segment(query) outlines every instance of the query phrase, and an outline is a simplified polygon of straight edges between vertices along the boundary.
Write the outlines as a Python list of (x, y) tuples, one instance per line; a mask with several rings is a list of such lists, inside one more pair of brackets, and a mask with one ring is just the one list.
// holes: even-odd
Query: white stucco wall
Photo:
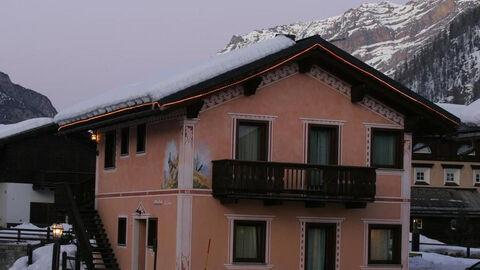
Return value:
[(34, 191), (31, 184), (4, 183), (0, 183), (0, 226), (6, 226), (7, 223), (16, 223), (29, 222), (30, 218), (30, 202), (49, 203), (54, 203), (54, 191), (47, 190), (43, 191)]

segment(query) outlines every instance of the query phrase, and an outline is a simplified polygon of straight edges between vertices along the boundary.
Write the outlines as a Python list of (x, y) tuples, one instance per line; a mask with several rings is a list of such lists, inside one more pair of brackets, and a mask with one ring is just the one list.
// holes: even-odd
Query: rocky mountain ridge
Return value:
[[(480, 6), (480, 1), (476, 0), (421, 0), (409, 2), (405, 4), (396, 4), (387, 2), (363, 4), (357, 8), (350, 9), (341, 15), (317, 21), (296, 23), (253, 31), (244, 35), (234, 35), (229, 43), (220, 53), (246, 46), (252, 43), (271, 38), (279, 33), (295, 35), (299, 39), (318, 34), (327, 40), (331, 40), (334, 44), (377, 69), (392, 77), (396, 77), (395, 72), (401, 69), (405, 69), (404, 65), (431, 45), (434, 40), (445, 31), (448, 31), (450, 24), (463, 13), (476, 7)], [(434, 101), (442, 100), (445, 95), (433, 93), (429, 91), (421, 91), (423, 84), (428, 85), (431, 81), (422, 81), (417, 78), (410, 78), (403, 76), (401, 81), (416, 90), (423, 94), (428, 93), (426, 97)], [(471, 100), (463, 100), (468, 103)]]
[(57, 112), (50, 101), (47, 97), (34, 91), (13, 83), (7, 74), (0, 72), (0, 124), (10, 124), (37, 117), (53, 117)]

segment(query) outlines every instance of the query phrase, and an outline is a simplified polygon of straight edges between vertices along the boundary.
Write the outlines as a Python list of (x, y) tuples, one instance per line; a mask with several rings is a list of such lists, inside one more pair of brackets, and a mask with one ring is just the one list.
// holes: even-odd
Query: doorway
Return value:
[(146, 262), (146, 250), (147, 242), (146, 244), (147, 236), (146, 238), (147, 226), (147, 219), (134, 219), (133, 252), (133, 261), (132, 270), (145, 270)]

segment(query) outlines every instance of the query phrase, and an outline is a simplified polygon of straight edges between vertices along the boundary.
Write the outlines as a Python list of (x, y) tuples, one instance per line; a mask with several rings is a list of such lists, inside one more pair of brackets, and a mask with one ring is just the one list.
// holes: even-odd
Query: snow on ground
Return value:
[[(426, 237), (427, 236), (420, 235), (420, 243), (425, 243), (426, 245), (420, 244), (420, 252), (430, 252), (447, 255), (462, 256), (466, 256), (466, 247), (445, 245), (444, 243), (437, 240)], [(480, 248), (471, 248), (471, 256), (478, 257), (480, 256)], [(412, 235), (410, 232), (410, 242), (412, 239)], [(434, 244), (440, 244), (443, 246), (436, 245)], [(410, 250), (411, 248), (411, 242), (410, 244)], [(433, 245), (427, 245), (431, 243)]]
[(36, 118), (30, 119), (13, 124), (1, 125), (0, 126), (0, 139), (1, 139), (20, 133), (30, 130), (43, 127), (52, 123), (53, 123), (53, 119), (51, 118), (46, 117), (42, 117), (40, 118)]
[(108, 112), (140, 104), (157, 101), (164, 97), (237, 68), (250, 63), (294, 45), (296, 42), (284, 36), (277, 36), (277, 37), (254, 44), (247, 47), (236, 50), (223, 54), (217, 55), (201, 63), (181, 72), (170, 74), (161, 74), (150, 79), (108, 92), (88, 101), (79, 103), (58, 113), (54, 119), (56, 123), (63, 125), (74, 121), (91, 117)]
[[(51, 269), (52, 262), (53, 244), (49, 244), (42, 247), (38, 248), (33, 251), (32, 265), (27, 266), (28, 257), (26, 256), (19, 258), (12, 266), (9, 270), (44, 270)], [(62, 245), (60, 253), (60, 265), (59, 269), (62, 269), (61, 264), (61, 259), (63, 251), (67, 252), (67, 255), (72, 257), (75, 256), (76, 250), (76, 246), (72, 244), (68, 245)], [(73, 268), (73, 261), (67, 261), (67, 268)]]
[(413, 257), (409, 257), (409, 269), (412, 270), (463, 270), (479, 261), (478, 259), (470, 259), (454, 257), (434, 253), (422, 252), (415, 252), (416, 254), (420, 254), (423, 256)]

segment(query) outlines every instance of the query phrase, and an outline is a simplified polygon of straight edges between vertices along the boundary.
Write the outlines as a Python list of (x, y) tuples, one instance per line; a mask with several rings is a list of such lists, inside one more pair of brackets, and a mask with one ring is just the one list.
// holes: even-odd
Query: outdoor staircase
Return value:
[(114, 253), (105, 230), (101, 219), (97, 211), (93, 209), (87, 209), (85, 210), (80, 210), (80, 215), (84, 225), (87, 231), (90, 241), (94, 269), (120, 270)]
[(83, 263), (84, 267), (88, 270), (120, 270), (119, 266), (105, 230), (100, 216), (93, 206), (93, 199), (77, 201), (80, 200), (74, 196), (68, 183), (64, 183), (58, 186), (58, 189), (64, 198), (64, 209), (68, 211), (69, 220), (73, 226), (79, 256)]

